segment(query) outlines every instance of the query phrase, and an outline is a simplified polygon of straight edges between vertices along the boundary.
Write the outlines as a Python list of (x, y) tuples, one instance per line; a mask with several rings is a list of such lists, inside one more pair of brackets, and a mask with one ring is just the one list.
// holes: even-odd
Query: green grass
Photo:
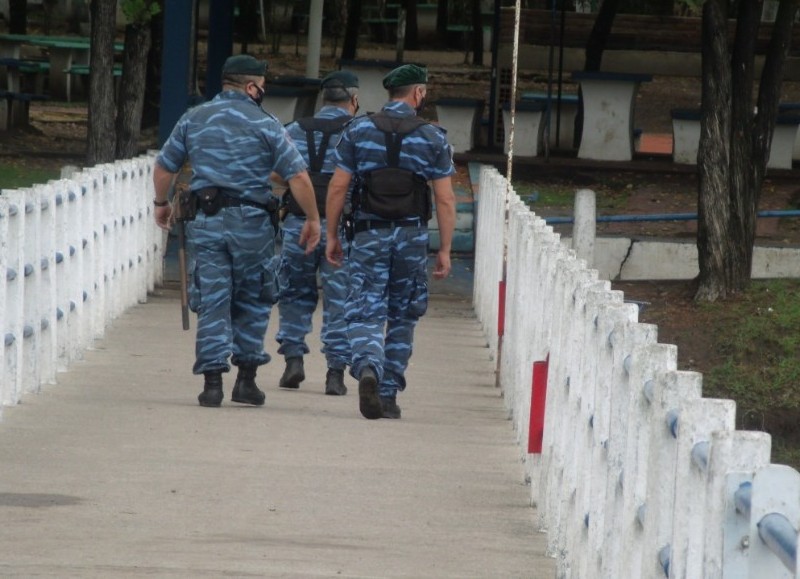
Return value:
[(735, 399), (737, 406), (737, 428), (765, 430), (773, 436), (773, 461), (800, 467), (800, 354), (800, 284), (793, 280), (774, 280), (770, 281), (754, 281), (751, 286), (740, 298), (702, 306), (714, 325), (715, 346), (722, 361), (704, 374), (703, 392), (706, 397)]
[(18, 162), (0, 161), (0, 189), (12, 189), (25, 188), (37, 184), (47, 183), (50, 180), (60, 178), (60, 172), (58, 169), (46, 168), (38, 168), (25, 166), (24, 162)]
[(596, 207), (598, 212), (603, 211), (607, 212), (625, 206), (628, 200), (630, 187), (626, 184), (617, 182), (612, 179), (607, 182), (600, 182), (587, 187), (572, 183), (556, 182), (514, 182), (514, 189), (521, 198), (527, 199), (528, 203), (534, 210), (544, 207), (552, 209), (571, 209), (574, 204), (575, 195), (578, 190), (586, 188), (594, 190), (596, 194)]

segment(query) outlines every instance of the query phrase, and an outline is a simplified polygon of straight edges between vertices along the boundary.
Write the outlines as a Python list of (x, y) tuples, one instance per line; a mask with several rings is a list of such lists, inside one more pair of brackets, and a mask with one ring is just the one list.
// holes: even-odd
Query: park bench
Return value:
[(455, 153), (462, 153), (473, 149), (476, 141), (476, 136), (479, 132), (480, 123), (485, 103), (483, 99), (465, 98), (441, 98), (435, 102), (438, 124), (447, 130), (447, 138)]
[[(683, 164), (696, 164), (700, 138), (700, 131), (701, 111), (697, 109), (673, 109), (671, 113), (673, 128), (673, 162)], [(800, 123), (800, 116), (788, 113), (779, 113), (777, 117), (770, 149), (770, 156), (766, 168), (777, 169), (792, 169), (792, 165), (796, 140)]]
[(49, 100), (49, 95), (30, 93), (26, 93), (2, 90), (0, 93), (0, 130), (4, 131), (13, 128), (29, 126), (29, 111), (31, 102)]
[(0, 57), (0, 70), (5, 69), (5, 74), (0, 75), (0, 90), (19, 91), (24, 91), (32, 88), (34, 92), (40, 93), (44, 93), (49, 67), (49, 62), (40, 60), (27, 59), (8, 57)]
[[(45, 51), (48, 57), (49, 66), (48, 71), (48, 91), (53, 99), (72, 101), (72, 75), (67, 72), (74, 65), (88, 65), (90, 53), (90, 38), (82, 36), (60, 36), (5, 34), (0, 34), (0, 57), (20, 59), (22, 46), (37, 47)], [(121, 42), (115, 42), (114, 47), (115, 52), (121, 52), (125, 45)], [(6, 90), (15, 90), (17, 87), (7, 86)]]

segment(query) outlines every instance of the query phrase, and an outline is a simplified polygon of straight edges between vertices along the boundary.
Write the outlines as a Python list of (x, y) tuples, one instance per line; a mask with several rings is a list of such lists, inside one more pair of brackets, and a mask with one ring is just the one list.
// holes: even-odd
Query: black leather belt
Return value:
[(360, 220), (355, 223), (354, 229), (355, 233), (361, 232), (374, 229), (390, 229), (398, 227), (417, 226), (421, 225), (420, 219), (405, 219), (403, 220)]
[(269, 212), (274, 212), (277, 208), (277, 202), (274, 203), (275, 207), (271, 207), (269, 203), (265, 204), (239, 198), (235, 198), (224, 195), (221, 203), (221, 207), (233, 207), (250, 206), (262, 209)]

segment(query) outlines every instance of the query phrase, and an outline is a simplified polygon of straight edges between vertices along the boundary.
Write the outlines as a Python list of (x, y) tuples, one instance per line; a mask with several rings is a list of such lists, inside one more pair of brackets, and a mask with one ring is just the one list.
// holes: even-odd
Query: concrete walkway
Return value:
[[(544, 557), (545, 536), (537, 532), (517, 448), (493, 374), (494, 366), (467, 297), (461, 292), (436, 294), (418, 330), (406, 393), (400, 398), (404, 419), (369, 421), (359, 416), (356, 381), (348, 377), (349, 395), (339, 398), (322, 395), (325, 369), (316, 338), (306, 362), (307, 379), (296, 392), (276, 388), (283, 363), (279, 358), (261, 370), (258, 381), (268, 394), (265, 408), (252, 408), (229, 403), (232, 375), (226, 375), (226, 400), (220, 409), (203, 409), (195, 403), (201, 380), (191, 375), (194, 330), (181, 331), (178, 293), (166, 288), (118, 319), (93, 349), (39, 394), (27, 395), (19, 406), (4, 409), (0, 430), (0, 577), (487, 577), (553, 578), (555, 561)], [(274, 353), (277, 315), (270, 324), (267, 351)]]

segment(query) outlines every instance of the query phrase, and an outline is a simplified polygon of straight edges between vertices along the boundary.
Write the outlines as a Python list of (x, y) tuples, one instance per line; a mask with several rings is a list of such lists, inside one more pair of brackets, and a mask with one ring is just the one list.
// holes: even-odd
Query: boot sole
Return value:
[(364, 376), (359, 381), (359, 404), (361, 415), (370, 420), (381, 418), (383, 413), (380, 399), (378, 394), (377, 379), (373, 376)]
[(206, 400), (202, 398), (202, 393), (198, 398), (199, 405), (203, 407), (220, 407), (224, 396), (221, 393), (218, 400), (213, 399), (211, 400)]
[(263, 406), (265, 402), (265, 398), (259, 400), (255, 400), (232, 395), (231, 400), (233, 402), (250, 405), (257, 406)]
[(279, 388), (290, 389), (299, 389), (300, 384), (305, 378), (304, 374), (297, 376), (292, 376), (285, 379), (281, 379), (279, 383)]
[(325, 393), (326, 395), (333, 396), (343, 396), (347, 394), (347, 389), (345, 386), (342, 390), (335, 388), (327, 389), (326, 387)]

